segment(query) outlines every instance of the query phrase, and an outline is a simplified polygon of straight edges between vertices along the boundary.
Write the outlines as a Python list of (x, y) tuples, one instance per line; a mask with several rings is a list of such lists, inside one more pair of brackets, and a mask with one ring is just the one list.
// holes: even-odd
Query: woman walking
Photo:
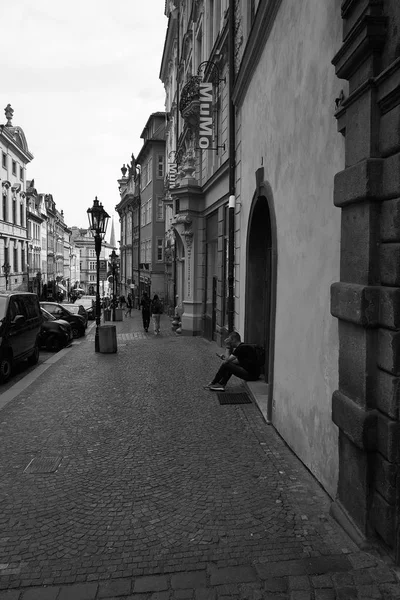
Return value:
[(160, 331), (160, 319), (162, 312), (162, 308), (161, 303), (157, 294), (155, 294), (152, 301), (151, 306), (151, 312), (153, 320), (154, 332), (155, 335), (159, 335)]

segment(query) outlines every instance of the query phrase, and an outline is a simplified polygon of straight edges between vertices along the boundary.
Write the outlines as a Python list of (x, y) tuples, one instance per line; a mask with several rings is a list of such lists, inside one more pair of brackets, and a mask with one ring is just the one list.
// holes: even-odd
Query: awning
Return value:
[(57, 286), (62, 290), (67, 293), (68, 290), (60, 283), (57, 283)]

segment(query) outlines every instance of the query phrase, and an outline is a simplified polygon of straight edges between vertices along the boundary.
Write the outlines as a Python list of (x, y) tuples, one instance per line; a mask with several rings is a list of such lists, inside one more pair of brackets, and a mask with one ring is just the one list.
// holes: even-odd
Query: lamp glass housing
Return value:
[(100, 236), (103, 240), (107, 229), (108, 221), (110, 217), (105, 210), (103, 206), (98, 200), (96, 196), (93, 202), (93, 206), (87, 210), (90, 228), (93, 234), (93, 235)]

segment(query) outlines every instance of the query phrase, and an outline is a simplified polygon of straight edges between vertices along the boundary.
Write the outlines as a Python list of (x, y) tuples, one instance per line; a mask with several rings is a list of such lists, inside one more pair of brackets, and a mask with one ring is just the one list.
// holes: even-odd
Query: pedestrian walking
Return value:
[(150, 323), (151, 305), (151, 301), (147, 293), (148, 292), (143, 292), (142, 297), (140, 302), (140, 306), (142, 311), (142, 315), (143, 327), (147, 333), (148, 329)]
[(151, 310), (153, 322), (154, 332), (155, 335), (159, 335), (160, 331), (160, 319), (162, 312), (162, 307), (161, 303), (157, 294), (155, 294), (151, 303)]
[(240, 334), (236, 332), (232, 332), (225, 340), (225, 346), (230, 349), (230, 356), (218, 355), (223, 361), (223, 363), (212, 380), (205, 388), (211, 391), (225, 391), (225, 387), (231, 376), (233, 375), (246, 381), (254, 381), (258, 379), (260, 375), (260, 369), (256, 351), (254, 345), (243, 343), (242, 344)]
[(128, 313), (131, 318), (132, 314), (131, 316), (132, 306), (132, 297), (131, 293), (128, 293), (126, 304), (126, 309), (125, 316), (128, 316)]

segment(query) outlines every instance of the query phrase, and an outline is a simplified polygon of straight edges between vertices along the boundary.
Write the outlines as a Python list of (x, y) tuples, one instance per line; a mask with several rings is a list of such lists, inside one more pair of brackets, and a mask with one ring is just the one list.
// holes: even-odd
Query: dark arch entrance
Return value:
[(276, 224), (271, 188), (268, 183), (263, 181), (263, 169), (259, 169), (256, 174), (257, 188), (252, 204), (249, 219), (247, 237), (246, 292), (245, 323), (245, 337), (246, 341), (263, 345), (265, 349), (264, 377), (268, 388), (268, 419), (271, 420), (273, 377), (276, 293), (277, 261)]

